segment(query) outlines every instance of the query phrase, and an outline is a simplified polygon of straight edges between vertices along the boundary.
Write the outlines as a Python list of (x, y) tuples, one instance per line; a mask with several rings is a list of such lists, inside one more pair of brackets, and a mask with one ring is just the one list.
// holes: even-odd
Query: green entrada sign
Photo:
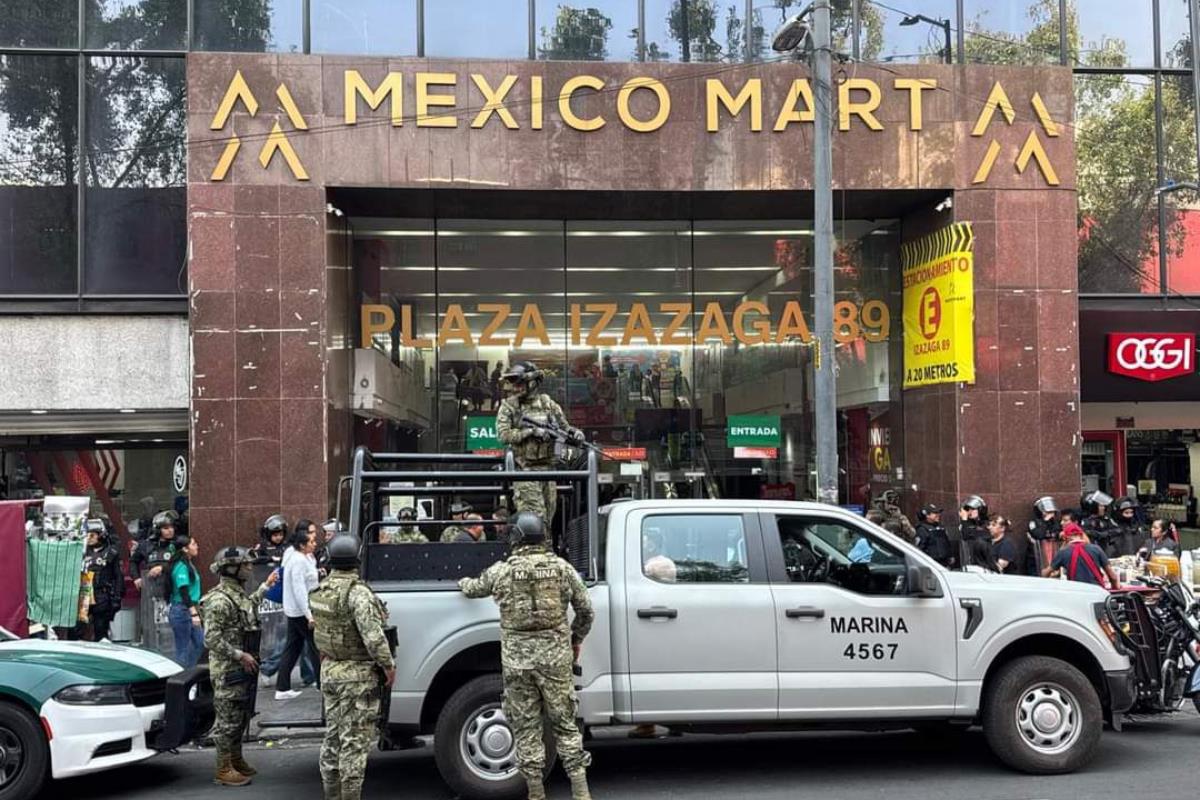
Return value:
[(475, 452), (489, 450), (500, 450), (504, 448), (497, 437), (495, 427), (495, 416), (469, 416), (467, 422), (466, 450), (470, 452)]
[(771, 415), (730, 415), (728, 418), (727, 447), (777, 447), (781, 445), (780, 417)]

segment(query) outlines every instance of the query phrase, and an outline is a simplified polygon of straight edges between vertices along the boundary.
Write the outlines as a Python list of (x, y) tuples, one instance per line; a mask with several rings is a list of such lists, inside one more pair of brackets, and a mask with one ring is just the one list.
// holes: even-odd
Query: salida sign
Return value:
[(496, 420), (494, 416), (469, 416), (467, 420), (467, 432), (466, 443), (468, 452), (479, 452), (503, 450), (496, 432)]
[(1194, 333), (1139, 333), (1127, 332), (1108, 334), (1108, 368), (1110, 372), (1139, 380), (1154, 382), (1190, 375), (1195, 369), (1196, 338)]

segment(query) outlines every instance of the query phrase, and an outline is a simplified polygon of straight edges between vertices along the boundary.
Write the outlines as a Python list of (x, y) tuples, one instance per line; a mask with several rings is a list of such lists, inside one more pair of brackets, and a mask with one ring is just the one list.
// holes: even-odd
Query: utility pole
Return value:
[[(816, 453), (817, 497), (819, 502), (836, 505), (838, 501), (838, 472), (835, 355), (833, 333), (833, 301), (834, 297), (833, 258), (834, 244), (832, 178), (832, 52), (830, 0), (815, 0), (812, 6), (812, 67), (814, 86), (813, 186), (814, 200), (814, 315), (816, 340), (814, 437)], [(1189, 0), (1195, 5), (1199, 0)]]

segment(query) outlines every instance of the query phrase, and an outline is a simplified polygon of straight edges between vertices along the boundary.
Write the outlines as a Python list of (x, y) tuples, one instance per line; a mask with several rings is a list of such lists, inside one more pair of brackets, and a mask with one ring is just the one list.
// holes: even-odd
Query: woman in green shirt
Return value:
[(176, 662), (186, 669), (193, 667), (197, 664), (203, 649), (204, 638), (198, 606), (201, 596), (201, 585), (198, 571), (194, 567), (193, 560), (198, 554), (197, 540), (181, 534), (174, 541), (174, 553), (170, 567), (170, 579), (165, 585), (169, 604), (168, 617), (174, 636)]

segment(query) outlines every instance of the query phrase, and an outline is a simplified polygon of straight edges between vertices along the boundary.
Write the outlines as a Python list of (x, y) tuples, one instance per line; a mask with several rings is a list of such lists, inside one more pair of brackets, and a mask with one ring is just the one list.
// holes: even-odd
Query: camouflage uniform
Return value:
[(439, 541), (443, 543), (451, 543), (456, 541), (463, 535), (470, 535), (461, 524), (454, 524), (444, 528), (440, 536)]
[(385, 636), (386, 608), (354, 571), (336, 569), (310, 595), (310, 606), (315, 620), (314, 637), (322, 659), (321, 686), (325, 707), (327, 728), (320, 754), (319, 763), (326, 800), (357, 800), (361, 797), (368, 753), (378, 738), (377, 724), (383, 688), (379, 672), (394, 669), (394, 661)]
[(395, 533), (388, 533), (381, 537), (381, 543), (388, 544), (419, 543), (429, 543), (429, 540), (414, 526), (401, 526), (397, 528)]
[(231, 755), (233, 768), (245, 775), (256, 774), (244, 761), (242, 754), (243, 734), (249, 720), (247, 692), (258, 691), (253, 674), (232, 686), (227, 685), (227, 678), (240, 676), (244, 671), (240, 660), (247, 633), (259, 630), (258, 608), (268, 588), (265, 582), (249, 596), (236, 578), (222, 574), (218, 586), (201, 600), (205, 630), (204, 641), (209, 653), (209, 671), (214, 694), (215, 719), (210, 733), (220, 760), (222, 753)]
[[(542, 713), (554, 730), (558, 754), (569, 775), (582, 775), (591, 762), (575, 720), (576, 710), (572, 670), (573, 658), (572, 645), (583, 642), (595, 617), (585, 585), (573, 568), (540, 545), (518, 546), (508, 558), (489, 567), (479, 578), (464, 578), (458, 583), (464, 594), (475, 599), (492, 595), (500, 609), (502, 661), (505, 690), (502, 706), (515, 735), (517, 765), (531, 786), (541, 785), (545, 761)], [(568, 629), (567, 605), (574, 607), (574, 620)]]
[[(512, 447), (517, 464), (523, 469), (536, 470), (549, 470), (555, 466), (555, 442), (539, 440), (532, 429), (519, 427), (523, 415), (535, 423), (547, 423), (565, 429), (571, 427), (562, 409), (554, 400), (544, 393), (531, 395), (511, 396), (503, 399), (496, 418), (496, 433), (500, 441)], [(552, 521), (556, 510), (556, 490), (553, 482), (536, 482), (524, 481), (513, 483), (513, 498), (517, 512), (526, 511), (537, 513), (548, 522)]]

